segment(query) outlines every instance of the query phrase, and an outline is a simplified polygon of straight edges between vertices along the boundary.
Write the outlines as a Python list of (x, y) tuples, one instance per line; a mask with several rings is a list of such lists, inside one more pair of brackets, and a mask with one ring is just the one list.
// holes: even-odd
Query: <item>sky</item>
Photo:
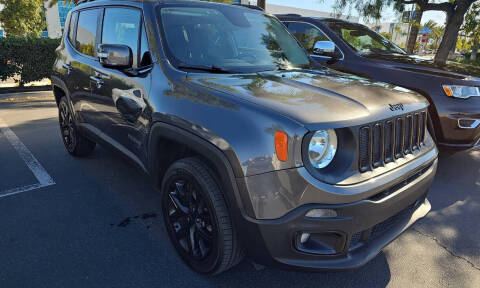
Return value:
[[(334, 5), (335, 1), (331, 0), (266, 0), (268, 6), (268, 3), (306, 9), (317, 10), (325, 12), (333, 12), (332, 6)], [(428, 11), (423, 14), (422, 20), (422, 24), (430, 20), (437, 22), (438, 24), (445, 25), (445, 13), (438, 11)], [(398, 19), (398, 15), (392, 10), (394, 9), (390, 9), (385, 12), (380, 22), (394, 22)], [(358, 13), (355, 11), (351, 11), (352, 16), (358, 16)], [(349, 14), (347, 10), (342, 14)], [(413, 5), (409, 5), (410, 7)]]

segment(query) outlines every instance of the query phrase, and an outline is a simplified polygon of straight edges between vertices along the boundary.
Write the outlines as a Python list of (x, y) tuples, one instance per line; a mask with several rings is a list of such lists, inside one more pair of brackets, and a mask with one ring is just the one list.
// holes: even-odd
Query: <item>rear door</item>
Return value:
[(105, 7), (100, 42), (104, 44), (118, 44), (130, 46), (133, 54), (133, 67), (129, 71), (112, 69), (104, 67), (97, 61), (94, 67), (94, 78), (97, 82), (93, 81), (92, 97), (97, 103), (96, 109), (100, 112), (97, 121), (101, 121), (102, 132), (107, 136), (107, 140), (117, 148), (135, 160), (144, 160), (145, 156), (142, 152), (143, 145), (146, 141), (146, 128), (149, 123), (148, 113), (144, 113), (147, 107), (146, 103), (147, 91), (150, 86), (150, 78), (149, 69), (152, 65), (148, 46), (148, 42), (142, 19), (142, 10), (132, 7)]
[(98, 8), (92, 9), (82, 10), (78, 12), (78, 16), (77, 25), (74, 34), (76, 35), (70, 41), (74, 51), (67, 68), (70, 72), (69, 79), (72, 103), (77, 114), (80, 118), (80, 122), (85, 122), (93, 125), (96, 121), (97, 115), (95, 107), (95, 101), (91, 96), (91, 77), (94, 73), (93, 67), (97, 65), (98, 61), (96, 54), (95, 47), (98, 42), (97, 31), (99, 27), (99, 23), (102, 10)]
[(78, 90), (77, 84), (72, 74), (73, 70), (71, 65), (72, 59), (76, 58), (75, 43), (76, 31), (76, 27), (78, 16), (78, 12), (72, 12), (68, 20), (68, 25), (66, 26), (65, 33), (67, 33), (64, 41), (66, 46), (59, 56), (61, 59), (63, 71), (61, 74), (62, 79), (66, 85), (68, 90), (72, 94), (74, 94), (75, 90)]

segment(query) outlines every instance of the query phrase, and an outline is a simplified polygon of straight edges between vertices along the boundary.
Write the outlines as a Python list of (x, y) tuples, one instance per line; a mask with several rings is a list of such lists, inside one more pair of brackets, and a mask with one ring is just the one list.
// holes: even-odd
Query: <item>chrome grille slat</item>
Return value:
[(415, 150), (419, 150), (424, 145), (426, 129), (426, 122), (427, 112), (423, 111), (408, 114), (384, 121), (374, 123), (361, 127), (359, 131), (359, 171), (364, 172), (369, 171), (404, 157), (408, 154), (412, 154)]

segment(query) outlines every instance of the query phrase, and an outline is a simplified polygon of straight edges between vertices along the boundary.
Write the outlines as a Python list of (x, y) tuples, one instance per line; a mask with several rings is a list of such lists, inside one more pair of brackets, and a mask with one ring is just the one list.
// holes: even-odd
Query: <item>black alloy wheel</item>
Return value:
[(75, 124), (73, 116), (68, 103), (66, 97), (62, 97), (59, 102), (59, 118), (60, 130), (63, 142), (65, 147), (70, 154), (77, 157), (82, 157), (87, 156), (92, 153), (96, 145), (96, 143), (88, 139), (79, 133)]
[(216, 225), (212, 219), (214, 217), (211, 210), (205, 202), (204, 197), (194, 179), (188, 175), (178, 175), (169, 181), (168, 186), (168, 200), (167, 198), (168, 220), (175, 233), (175, 238), (186, 254), (198, 261), (206, 259), (211, 252), (216, 243), (214, 243), (217, 233)]
[(60, 128), (63, 141), (65, 146), (69, 153), (73, 153), (77, 142), (76, 137), (76, 132), (74, 126), (73, 119), (67, 104), (66, 101), (61, 101), (59, 107), (59, 116)]
[(196, 272), (206, 274), (218, 274), (237, 264), (243, 258), (243, 253), (235, 236), (232, 222), (223, 196), (210, 169), (197, 158), (186, 158), (173, 163), (165, 174), (162, 186), (162, 207), (165, 224), (170, 238), (182, 260)]

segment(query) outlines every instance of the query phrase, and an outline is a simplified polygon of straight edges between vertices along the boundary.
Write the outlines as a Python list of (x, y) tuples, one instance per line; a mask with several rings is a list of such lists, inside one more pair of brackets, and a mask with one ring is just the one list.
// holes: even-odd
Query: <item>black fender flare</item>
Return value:
[(56, 87), (60, 88), (65, 94), (65, 95), (69, 100), (70, 102), (70, 97), (69, 92), (66, 85), (63, 80), (59, 77), (55, 75), (52, 75), (51, 77), (52, 89)]
[[(73, 106), (70, 93), (67, 86), (63, 80), (59, 77), (55, 75), (51, 75), (52, 91), (56, 87), (60, 88), (64, 93), (68, 103), (70, 106), (70, 108), (74, 115), (74, 118), (78, 121), (78, 116)], [(56, 103), (57, 101), (57, 107), (59, 103), (58, 102), (55, 95), (54, 94)]]
[(247, 192), (244, 177), (236, 178), (233, 166), (223, 151), (213, 144), (199, 136), (173, 125), (162, 122), (156, 122), (152, 124), (150, 131), (147, 149), (148, 169), (155, 188), (160, 189), (162, 178), (155, 176), (160, 174), (160, 163), (156, 160), (161, 158), (158, 155), (163, 152), (157, 149), (160, 140), (167, 140), (176, 142), (185, 146), (208, 159), (214, 165), (220, 179), (218, 179), (223, 189), (228, 208), (235, 213), (230, 214), (236, 219), (235, 215), (246, 215), (253, 215), (253, 208)]

